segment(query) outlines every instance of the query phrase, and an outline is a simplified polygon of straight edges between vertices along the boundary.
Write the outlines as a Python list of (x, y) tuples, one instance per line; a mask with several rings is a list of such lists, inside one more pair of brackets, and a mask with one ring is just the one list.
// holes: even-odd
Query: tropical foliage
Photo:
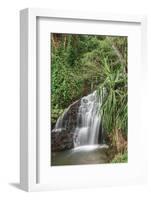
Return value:
[(121, 36), (99, 36), (93, 35), (61, 34), (53, 33), (51, 36), (51, 77), (51, 97), (53, 125), (62, 111), (66, 108), (73, 102), (83, 96), (97, 89), (99, 97), (102, 99), (102, 104), (100, 112), (100, 116), (103, 120), (103, 127), (107, 135), (109, 135), (110, 140), (120, 153), (126, 152), (127, 146), (127, 111), (128, 113), (127, 103), (128, 99), (127, 94), (127, 37)]

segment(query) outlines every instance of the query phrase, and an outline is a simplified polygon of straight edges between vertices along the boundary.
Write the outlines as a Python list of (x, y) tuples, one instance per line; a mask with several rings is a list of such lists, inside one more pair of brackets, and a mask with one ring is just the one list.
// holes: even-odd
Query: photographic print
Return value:
[(50, 112), (51, 116), (51, 161), (50, 165), (53, 166), (77, 165), (94, 164), (117, 163), (128, 163), (128, 75), (128, 36), (122, 36), (95, 35), (73, 34), (51, 33), (50, 35), (51, 81), (51, 108)]

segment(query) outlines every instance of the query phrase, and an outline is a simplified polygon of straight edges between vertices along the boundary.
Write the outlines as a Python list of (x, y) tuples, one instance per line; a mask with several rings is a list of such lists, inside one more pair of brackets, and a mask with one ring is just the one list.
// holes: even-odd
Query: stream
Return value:
[(109, 162), (108, 157), (106, 153), (106, 149), (109, 147), (106, 145), (93, 145), (95, 146), (88, 145), (90, 146), (85, 146), (76, 148), (69, 150), (58, 152), (52, 153), (52, 166), (67, 165), (73, 165), (90, 164), (100, 164), (107, 163)]
[(60, 151), (52, 152), (51, 159), (51, 165), (53, 166), (64, 165), (68, 165), (91, 164), (98, 164), (107, 163), (109, 162), (108, 157), (106, 152), (107, 152), (108, 147), (104, 142), (103, 134), (103, 130), (101, 124), (101, 119), (100, 110), (102, 102), (102, 101), (95, 90), (94, 92), (88, 95), (81, 98), (80, 102), (75, 118), (76, 125), (72, 127), (70, 124), (70, 129), (68, 130), (69, 125), (69, 121), (73, 121), (69, 115), (69, 112), (71, 108), (71, 106), (69, 106), (67, 110), (59, 118), (57, 121), (55, 128), (53, 131), (54, 132), (60, 131), (60, 135), (61, 134), (63, 134), (60, 130), (67, 130), (73, 134), (73, 146), (71, 149), (67, 149)]

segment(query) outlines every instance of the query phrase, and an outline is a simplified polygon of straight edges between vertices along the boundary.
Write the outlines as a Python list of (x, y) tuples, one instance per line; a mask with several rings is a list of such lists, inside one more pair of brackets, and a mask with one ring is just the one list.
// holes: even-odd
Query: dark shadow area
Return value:
[(14, 187), (23, 191), (25, 191), (20, 187), (22, 186), (18, 183), (9, 183), (10, 186)]

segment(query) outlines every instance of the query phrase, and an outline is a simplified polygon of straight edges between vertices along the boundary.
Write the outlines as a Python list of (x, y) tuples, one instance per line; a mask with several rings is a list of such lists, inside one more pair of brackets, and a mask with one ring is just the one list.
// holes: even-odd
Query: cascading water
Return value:
[(98, 144), (98, 140), (100, 128), (101, 118), (100, 113), (99, 115), (100, 110), (101, 102), (99, 97), (98, 96), (96, 91), (95, 91), (87, 96), (85, 96), (81, 99), (80, 106), (78, 111), (77, 120), (77, 126), (74, 133), (75, 138), (74, 145), (75, 147), (85, 145), (89, 145)]
[[(52, 156), (52, 165), (56, 166), (57, 165), (66, 165), (89, 164), (99, 164), (108, 162), (108, 158), (106, 152), (108, 145), (104, 144), (102, 136), (102, 131), (100, 110), (102, 101), (98, 96), (96, 90), (94, 92), (84, 97), (70, 105), (64, 113), (59, 118), (55, 126), (54, 130), (52, 130), (52, 134), (54, 137), (57, 136), (56, 138), (55, 147), (57, 148), (61, 145), (61, 149), (58, 151), (53, 151), (55, 152)], [(99, 139), (101, 135), (101, 140)]]
[(98, 144), (98, 139), (100, 130), (101, 118), (100, 114), (101, 100), (98, 96), (96, 91), (94, 91), (94, 92), (88, 95), (81, 98), (76, 114), (76, 116), (74, 116), (76, 123), (75, 121), (75, 126), (70, 126), (70, 130), (69, 127), (69, 121), (72, 121), (72, 116), (69, 116), (69, 112), (75, 103), (70, 105), (66, 111), (58, 118), (57, 122), (53, 131), (60, 132), (61, 132), (68, 129), (68, 132), (72, 132), (73, 133), (74, 143), (74, 147), (77, 147), (85, 145), (91, 145)]

